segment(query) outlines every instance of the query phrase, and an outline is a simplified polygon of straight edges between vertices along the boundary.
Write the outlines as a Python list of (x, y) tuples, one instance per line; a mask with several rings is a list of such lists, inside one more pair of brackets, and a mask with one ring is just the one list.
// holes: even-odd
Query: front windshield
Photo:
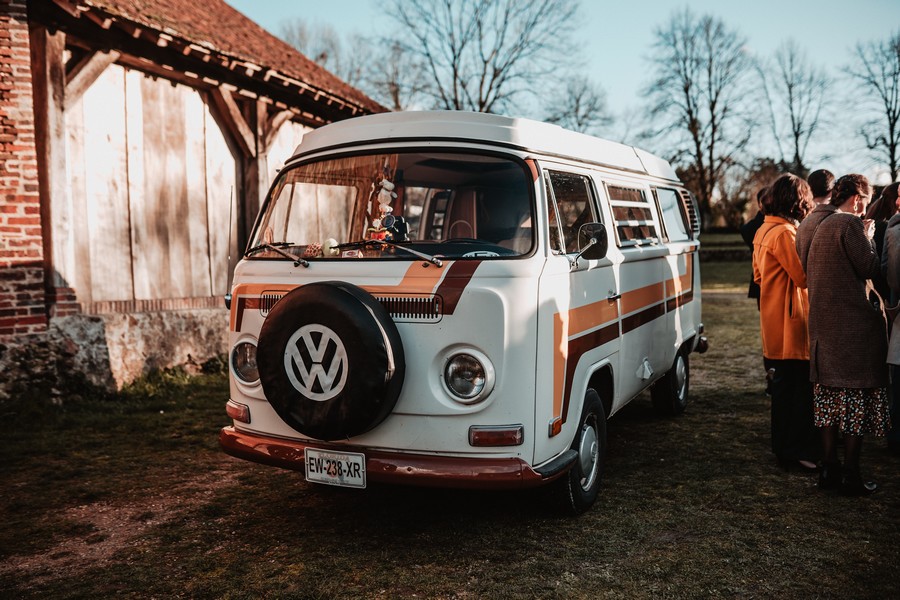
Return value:
[(531, 182), (525, 165), (506, 158), (460, 153), (426, 151), (347, 156), (308, 163), (283, 171), (272, 192), (247, 254), (253, 258), (283, 258), (273, 247), (307, 259), (385, 258), (403, 260), (418, 260), (416, 255), (405, 248), (430, 255), (451, 258), (493, 258), (517, 256), (529, 253), (534, 244)]

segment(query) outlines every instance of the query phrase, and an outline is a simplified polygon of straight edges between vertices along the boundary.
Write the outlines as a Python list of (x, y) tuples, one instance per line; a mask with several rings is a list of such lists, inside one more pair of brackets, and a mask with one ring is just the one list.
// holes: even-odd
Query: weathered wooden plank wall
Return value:
[(52, 219), (52, 230), (54, 255), (53, 259), (56, 273), (61, 281), (56, 281), (54, 285), (82, 290), (86, 302), (90, 301), (91, 296), (90, 265), (90, 245), (88, 239), (86, 176), (84, 148), (84, 120), (82, 98), (68, 106), (66, 110), (66, 159), (68, 184), (65, 195), (53, 196)]
[(185, 131), (183, 140), (185, 145), (184, 154), (186, 189), (187, 227), (186, 231), (188, 248), (187, 265), (190, 269), (190, 274), (185, 275), (190, 286), (186, 295), (191, 297), (212, 296), (212, 287), (210, 277), (210, 241), (207, 204), (208, 200), (206, 181), (206, 133), (204, 119), (205, 105), (196, 93), (185, 89), (183, 94)]
[[(64, 245), (55, 258), (61, 277), (75, 288), (80, 302), (206, 297), (227, 292), (229, 205), (238, 195), (238, 163), (198, 91), (113, 65), (66, 111), (69, 196), (58, 200), (61, 212), (73, 218), (54, 227), (54, 236)], [(232, 245), (236, 245), (236, 231), (231, 234)]]
[[(228, 291), (228, 275), (236, 263), (239, 254), (236, 250), (237, 242), (237, 216), (240, 210), (234, 205), (239, 193), (236, 183), (239, 176), (238, 167), (233, 158), (226, 139), (210, 112), (206, 109), (204, 116), (206, 146), (205, 163), (207, 198), (207, 221), (209, 226), (210, 272), (213, 295), (225, 295)], [(232, 251), (229, 253), (228, 242), (232, 243)], [(232, 263), (227, 264), (230, 253)]]
[(125, 81), (123, 69), (107, 69), (82, 96), (84, 127), (85, 198), (90, 262), (91, 299), (124, 300), (132, 297), (132, 269), (130, 235), (128, 225), (130, 220), (128, 193), (125, 106), (123, 95)]
[[(143, 135), (143, 107), (142, 82), (146, 77), (138, 71), (126, 70), (126, 80), (124, 94), (127, 122), (127, 148), (128, 158), (129, 202), (132, 214), (129, 225), (131, 240), (133, 283), (133, 292), (138, 298), (138, 290), (145, 295), (151, 286), (152, 273), (144, 255), (135, 251), (136, 241), (139, 233), (136, 229), (136, 224), (143, 214), (146, 203), (146, 173), (143, 157), (144, 140)], [(114, 66), (110, 70), (119, 68)]]

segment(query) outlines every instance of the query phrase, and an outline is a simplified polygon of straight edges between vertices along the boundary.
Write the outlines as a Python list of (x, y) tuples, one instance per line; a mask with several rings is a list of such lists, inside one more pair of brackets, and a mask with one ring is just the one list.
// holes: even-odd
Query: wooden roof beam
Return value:
[(291, 110), (279, 110), (269, 117), (265, 128), (266, 132), (264, 142), (264, 147), (267, 149), (271, 148), (275, 138), (282, 125), (291, 120), (295, 115), (295, 111)]
[(255, 157), (257, 153), (255, 137), (253, 131), (244, 117), (231, 92), (222, 85), (212, 89), (210, 93), (210, 99), (228, 132), (237, 144), (244, 156)]
[(117, 61), (121, 55), (118, 51), (112, 50), (108, 52), (94, 52), (87, 55), (70, 69), (66, 74), (66, 87), (65, 92), (66, 104), (70, 104), (78, 100), (109, 66)]

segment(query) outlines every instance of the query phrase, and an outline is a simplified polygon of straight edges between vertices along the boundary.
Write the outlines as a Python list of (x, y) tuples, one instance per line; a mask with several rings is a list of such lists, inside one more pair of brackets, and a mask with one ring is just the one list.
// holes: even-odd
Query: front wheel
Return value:
[(688, 354), (683, 351), (679, 351), (675, 358), (672, 368), (658, 381), (651, 387), (651, 399), (655, 409), (663, 415), (678, 415), (684, 412), (688, 401), (689, 382), (690, 376)]
[(606, 445), (606, 415), (601, 401), (595, 390), (589, 389), (586, 394), (584, 407), (576, 434), (571, 447), (577, 452), (578, 458), (568, 473), (556, 482), (558, 493), (564, 509), (571, 514), (581, 514), (591, 507), (598, 496), (604, 468)]

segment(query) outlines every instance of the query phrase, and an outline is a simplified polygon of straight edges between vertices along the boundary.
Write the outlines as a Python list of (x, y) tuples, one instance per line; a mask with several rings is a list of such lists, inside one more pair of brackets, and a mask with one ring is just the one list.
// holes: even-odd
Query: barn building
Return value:
[(205, 360), (225, 352), (227, 317), (223, 302), (231, 270), (245, 244), (252, 221), (273, 176), (306, 131), (329, 122), (386, 110), (219, 0), (0, 0), (0, 369), (12, 380), (17, 351), (39, 342), (65, 348), (69, 366), (99, 385), (119, 386), (152, 369)]

